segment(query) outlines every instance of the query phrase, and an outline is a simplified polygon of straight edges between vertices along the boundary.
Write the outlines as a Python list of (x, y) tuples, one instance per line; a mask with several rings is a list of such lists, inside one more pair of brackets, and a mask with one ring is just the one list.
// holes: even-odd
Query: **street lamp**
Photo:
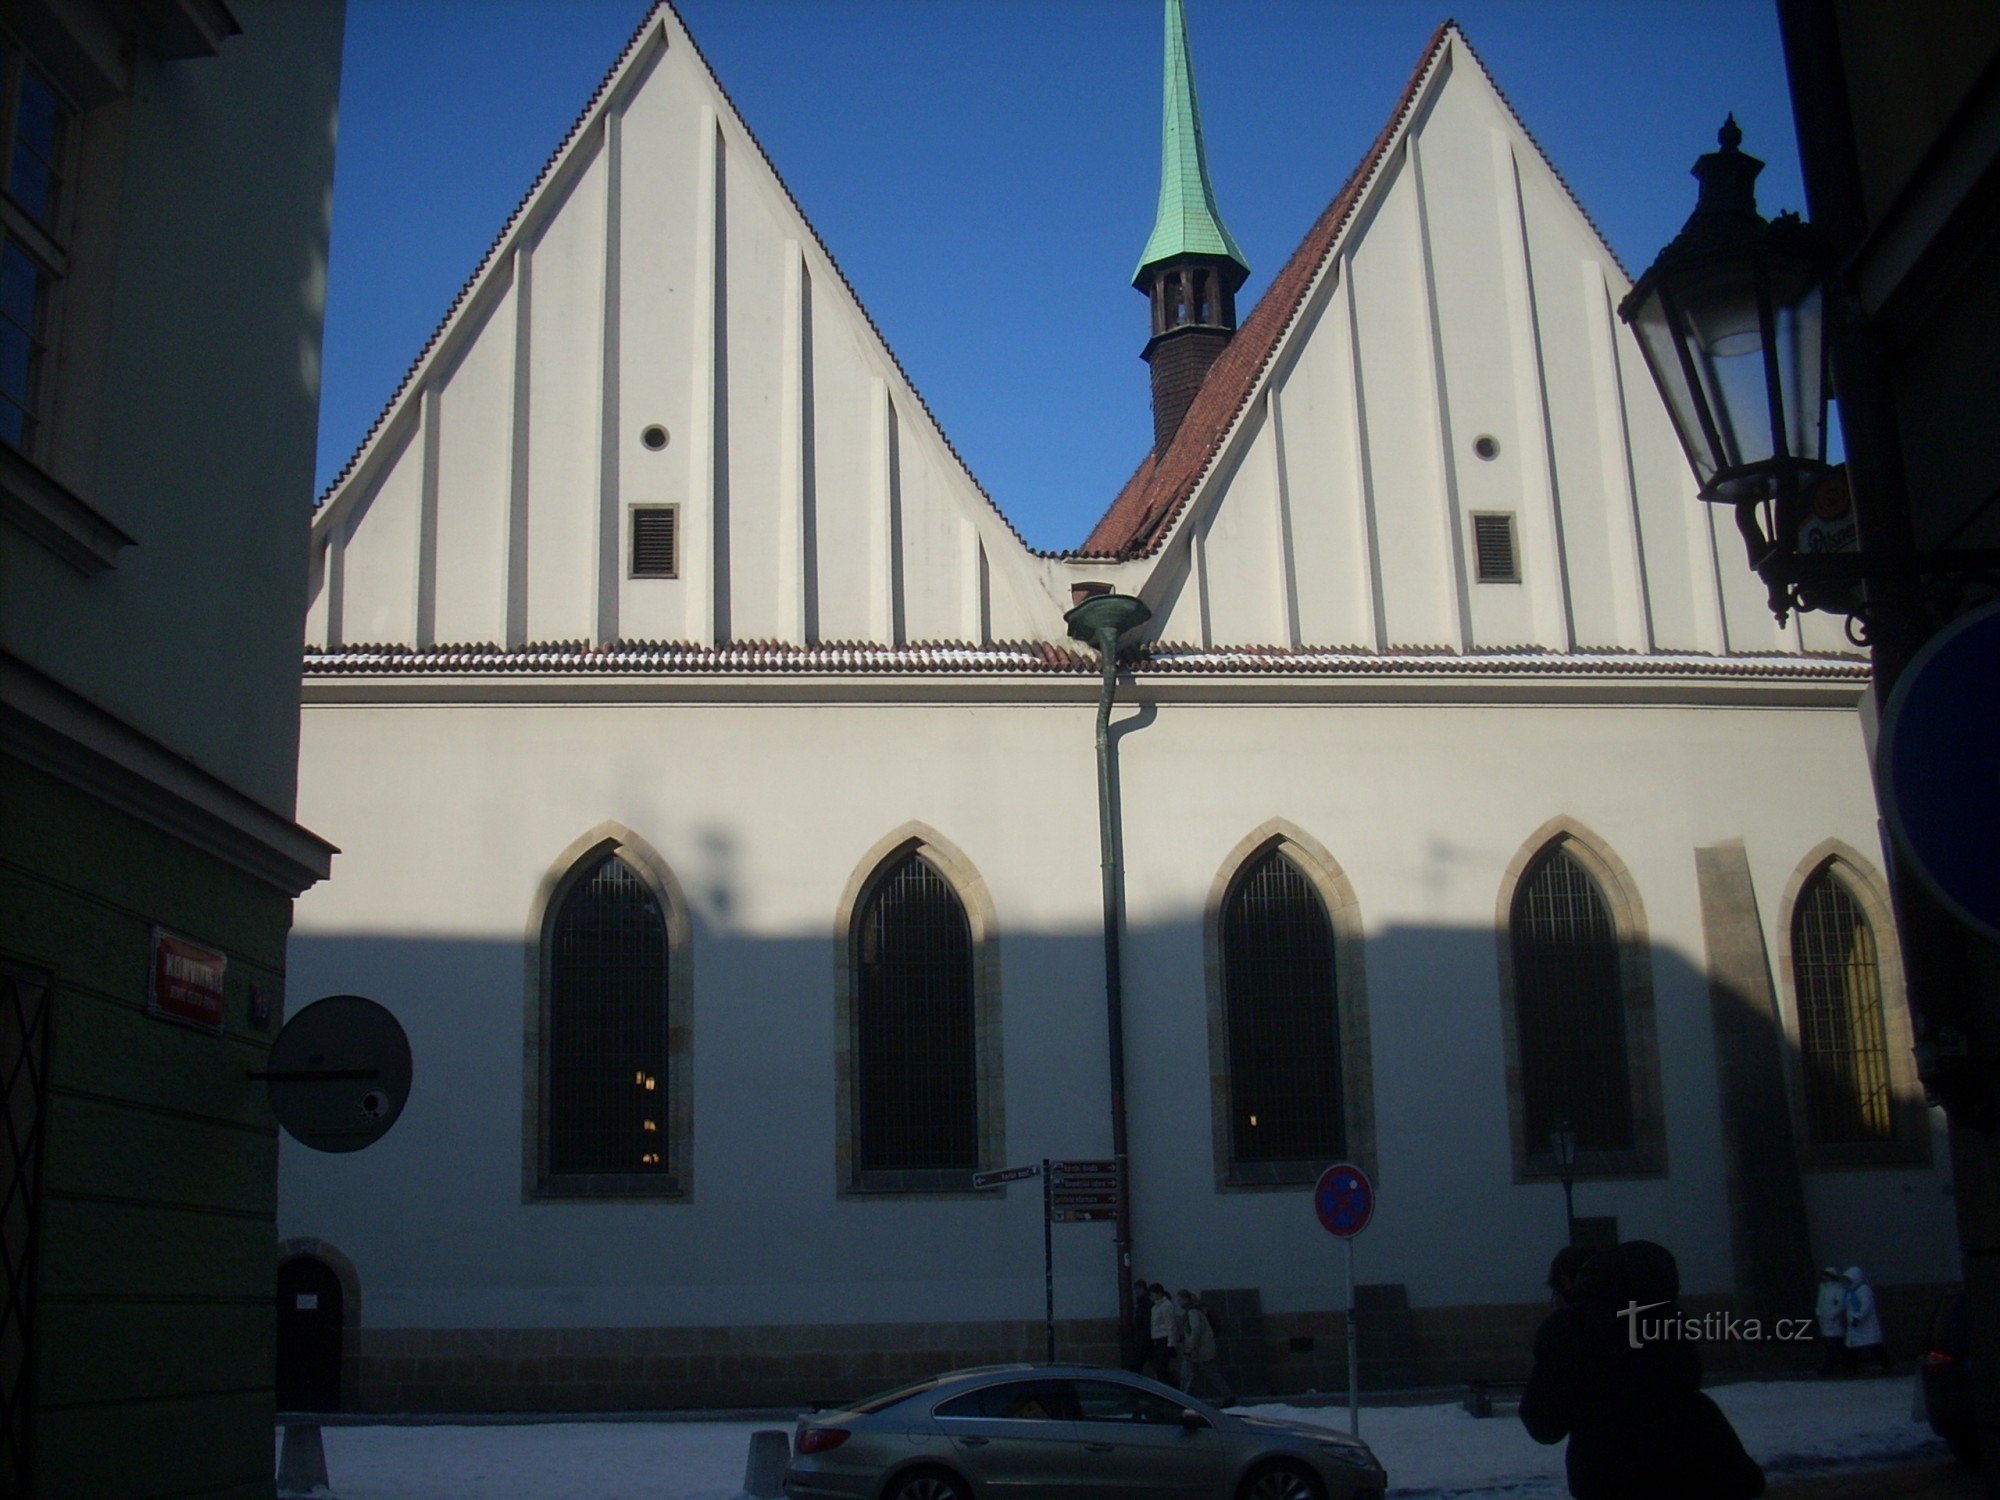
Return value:
[(1765, 164), (1739, 150), (1742, 134), (1731, 115), (1718, 134), (1719, 150), (1701, 156), (1692, 170), (1700, 185), (1696, 209), (1619, 306), (1620, 316), (1632, 327), (1697, 478), (1701, 500), (1734, 506), (1751, 565), (1770, 584), (1772, 608), (1782, 622), (1789, 605), (1782, 562), (1797, 551), (1803, 495), (1827, 467), (1822, 264), (1813, 230), (1793, 213), (1766, 220), (1756, 209), (1755, 180)]
[(1550, 1132), (1550, 1150), (1565, 1194), (1566, 1244), (1574, 1245), (1576, 1241), (1576, 1223), (1573, 1201), (1573, 1188), (1577, 1155), (1577, 1133), (1566, 1118), (1557, 1122)]
[(1070, 637), (1093, 645), (1099, 656), (1101, 683), (1095, 738), (1099, 820), (1103, 926), (1112, 1142), (1118, 1184), (1114, 1244), (1121, 1353), (1131, 1357), (1141, 1345), (1130, 1292), (1133, 1269), (1119, 917), (1122, 881), (1115, 747), (1110, 732), (1110, 717), (1116, 695), (1120, 638), (1150, 620), (1150, 609), (1137, 597), (1116, 594), (1107, 584), (1077, 585), (1072, 608), (1064, 615)]
[(1826, 484), (1828, 379), (1824, 336), (1828, 258), (1815, 228), (1788, 212), (1768, 221), (1757, 210), (1754, 184), (1764, 164), (1739, 150), (1742, 134), (1731, 115), (1718, 134), (1719, 150), (1701, 156), (1692, 170), (1700, 185), (1696, 209), (1620, 304), (1620, 316), (1632, 327), (1698, 482), (1702, 501), (1732, 506), (1753, 569), (1766, 582), (1770, 606), (1781, 625), (1791, 610), (1826, 610), (1858, 617), (1864, 641), (1868, 624), (1859, 585), (1891, 577), (1988, 575), (2000, 566), (2000, 551), (1959, 549), (1944, 553), (1862, 554), (1842, 486)]

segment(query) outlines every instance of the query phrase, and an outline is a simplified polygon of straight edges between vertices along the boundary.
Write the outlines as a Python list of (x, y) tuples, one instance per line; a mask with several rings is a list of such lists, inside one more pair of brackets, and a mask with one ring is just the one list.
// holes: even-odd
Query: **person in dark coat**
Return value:
[(1566, 1463), (1570, 1492), (1578, 1500), (1747, 1500), (1764, 1493), (1763, 1471), (1747, 1455), (1723, 1412), (1700, 1390), (1701, 1362), (1693, 1342), (1679, 1336), (1678, 1269), (1670, 1252), (1650, 1241), (1632, 1241), (1587, 1261), (1575, 1275), (1574, 1301), (1553, 1310), (1537, 1332), (1533, 1370), (1519, 1409), (1522, 1422), (1535, 1441), (1550, 1444), (1569, 1438)]
[(1132, 1287), (1132, 1334), (1130, 1344), (1126, 1350), (1126, 1368), (1134, 1373), (1143, 1374), (1151, 1351), (1149, 1332), (1152, 1304), (1149, 1281), (1142, 1277), (1134, 1280)]

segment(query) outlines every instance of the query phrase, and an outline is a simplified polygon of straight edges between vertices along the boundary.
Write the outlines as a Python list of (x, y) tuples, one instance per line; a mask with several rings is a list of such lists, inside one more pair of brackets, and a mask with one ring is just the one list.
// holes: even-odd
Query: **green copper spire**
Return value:
[(1165, 0), (1165, 54), (1161, 186), (1156, 222), (1143, 253), (1133, 282), (1142, 282), (1146, 267), (1181, 255), (1204, 255), (1228, 259), (1248, 273), (1247, 260), (1221, 220), (1209, 177), (1187, 40), (1182, 0)]

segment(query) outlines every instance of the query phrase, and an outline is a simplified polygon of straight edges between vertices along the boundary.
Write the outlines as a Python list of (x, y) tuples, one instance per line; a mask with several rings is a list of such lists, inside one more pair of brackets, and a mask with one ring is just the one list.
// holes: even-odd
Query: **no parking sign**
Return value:
[(1327, 1168), (1318, 1179), (1314, 1197), (1315, 1211), (1320, 1223), (1329, 1233), (1344, 1239), (1350, 1239), (1364, 1230), (1372, 1217), (1375, 1199), (1371, 1181), (1362, 1169), (1350, 1163), (1338, 1163)]
[(1346, 1307), (1346, 1339), (1350, 1417), (1350, 1431), (1359, 1436), (1358, 1366), (1358, 1336), (1354, 1289), (1353, 1240), (1371, 1221), (1376, 1196), (1368, 1174), (1355, 1164), (1342, 1162), (1328, 1167), (1318, 1178), (1314, 1193), (1314, 1210), (1321, 1225), (1344, 1244), (1347, 1288)]

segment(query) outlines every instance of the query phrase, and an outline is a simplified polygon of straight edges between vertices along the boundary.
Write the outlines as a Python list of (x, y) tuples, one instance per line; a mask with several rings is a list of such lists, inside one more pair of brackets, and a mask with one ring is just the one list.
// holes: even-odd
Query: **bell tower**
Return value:
[(1155, 454), (1166, 450), (1207, 374), (1236, 330), (1235, 295), (1250, 272), (1246, 260), (1219, 216), (1209, 176), (1188, 46), (1182, 0), (1166, 0), (1161, 183), (1156, 221), (1133, 278), (1134, 287), (1149, 296), (1152, 332), (1143, 354), (1151, 369)]

